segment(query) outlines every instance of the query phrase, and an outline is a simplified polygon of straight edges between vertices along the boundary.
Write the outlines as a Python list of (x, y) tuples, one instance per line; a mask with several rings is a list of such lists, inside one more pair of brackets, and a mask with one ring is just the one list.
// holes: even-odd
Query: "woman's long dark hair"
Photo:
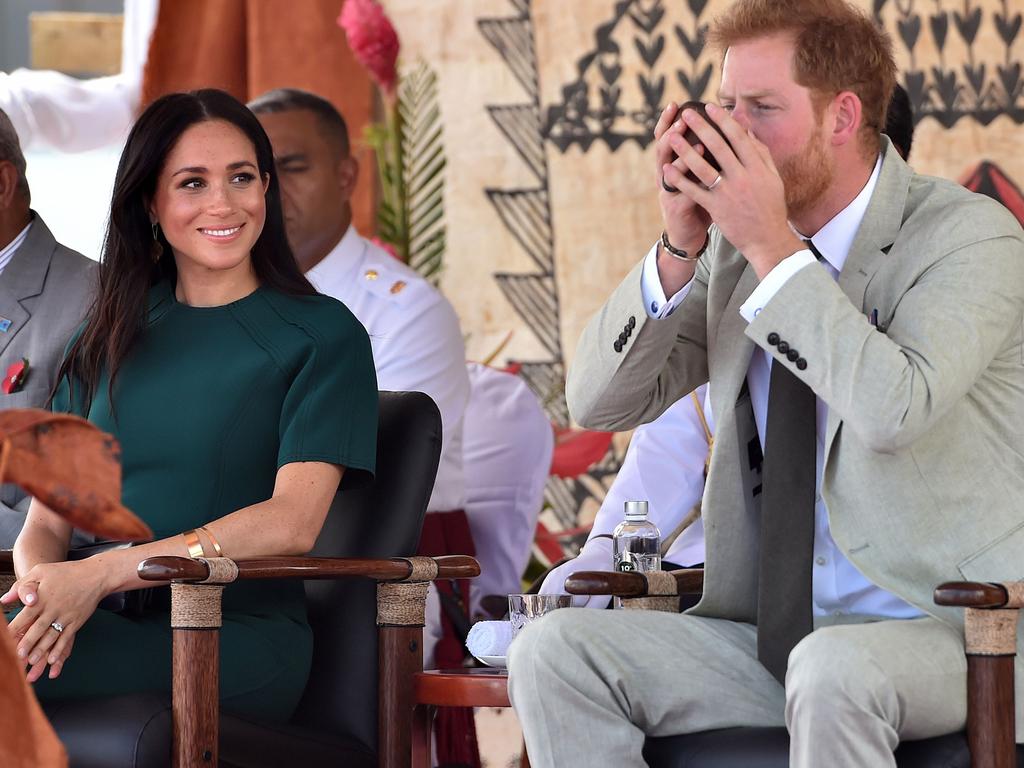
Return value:
[(254, 145), (260, 175), (270, 174), (265, 198), (266, 216), (264, 227), (251, 252), (253, 268), (260, 284), (285, 294), (312, 295), (316, 293), (299, 268), (287, 241), (271, 144), (260, 123), (247, 107), (224, 91), (205, 89), (192, 92), (169, 94), (153, 102), (138, 118), (128, 137), (116, 173), (96, 299), (79, 334), (59, 368), (58, 385), (67, 377), (72, 388), (78, 382), (84, 386), (85, 403), (91, 403), (104, 368), (108, 371), (111, 397), (116, 374), (142, 330), (146, 321), (148, 289), (163, 278), (175, 285), (177, 274), (173, 253), (162, 232), (158, 235), (164, 251), (157, 262), (153, 261), (153, 237), (148, 208), (154, 195), (157, 181), (168, 154), (188, 128), (203, 121), (224, 120), (241, 130)]

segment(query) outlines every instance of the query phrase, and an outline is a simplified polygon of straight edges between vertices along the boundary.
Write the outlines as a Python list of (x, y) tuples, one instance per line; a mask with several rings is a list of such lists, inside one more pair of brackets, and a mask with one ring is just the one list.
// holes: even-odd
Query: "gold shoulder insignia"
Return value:
[(407, 283), (401, 280), (398, 280), (391, 286), (390, 291), (392, 294), (396, 294), (402, 291), (406, 287)]
[(377, 270), (373, 269), (370, 269), (365, 272), (364, 278), (371, 281), (377, 280), (379, 275)]

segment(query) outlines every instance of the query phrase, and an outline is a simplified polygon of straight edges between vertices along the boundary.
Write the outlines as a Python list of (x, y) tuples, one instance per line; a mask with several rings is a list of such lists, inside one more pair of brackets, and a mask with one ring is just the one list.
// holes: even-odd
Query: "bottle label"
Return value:
[(617, 570), (621, 572), (634, 572), (638, 570), (638, 565), (635, 560), (633, 553), (627, 551), (620, 554), (620, 558), (617, 564)]

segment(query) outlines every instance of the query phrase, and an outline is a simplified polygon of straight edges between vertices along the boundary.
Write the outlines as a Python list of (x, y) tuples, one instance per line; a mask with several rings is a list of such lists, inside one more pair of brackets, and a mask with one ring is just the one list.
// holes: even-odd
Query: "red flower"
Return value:
[(376, 0), (346, 0), (337, 21), (340, 27), (345, 31), (349, 45), (357, 59), (368, 71), (389, 98), (393, 97), (397, 79), (396, 65), (399, 49), (399, 41), (394, 28), (381, 7)]
[(28, 365), (28, 360), (24, 358), (21, 361), (14, 363), (9, 366), (0, 386), (4, 394), (10, 394), (21, 390), (27, 375)]

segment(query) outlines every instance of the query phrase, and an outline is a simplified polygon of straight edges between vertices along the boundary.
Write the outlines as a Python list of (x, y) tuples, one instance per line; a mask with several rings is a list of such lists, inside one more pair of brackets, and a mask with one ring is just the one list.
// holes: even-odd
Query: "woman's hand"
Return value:
[[(49, 679), (55, 679), (61, 672), (62, 668), (72, 649), (75, 635), (96, 609), (99, 602), (107, 592), (103, 571), (87, 560), (73, 562), (44, 563), (33, 567), (0, 598), (0, 603), (11, 604), (19, 599), (25, 607), (6, 628), (16, 641), (18, 655), (29, 667), (27, 678), (30, 683), (37, 681), (49, 664)], [(59, 631), (53, 627), (54, 623), (63, 628)]]

